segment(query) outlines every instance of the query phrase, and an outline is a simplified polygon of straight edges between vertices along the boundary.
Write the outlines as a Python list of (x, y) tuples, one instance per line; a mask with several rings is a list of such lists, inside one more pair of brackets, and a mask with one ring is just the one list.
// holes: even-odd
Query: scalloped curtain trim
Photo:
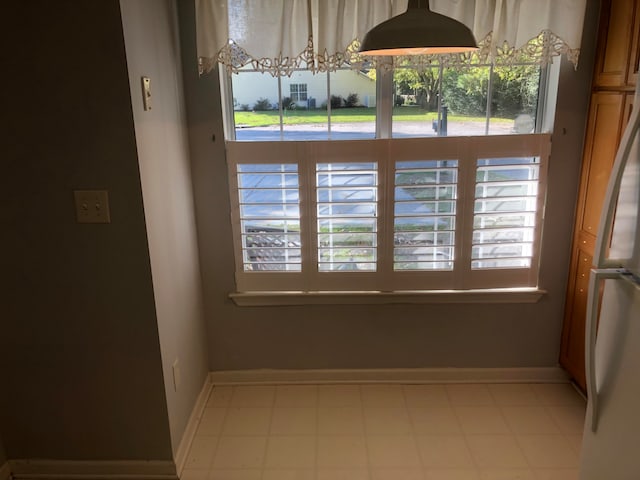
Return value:
[(219, 51), (216, 57), (199, 57), (200, 74), (210, 72), (218, 63), (230, 73), (236, 73), (248, 66), (257, 71), (270, 74), (275, 77), (282, 76), (290, 76), (296, 70), (308, 70), (314, 73), (332, 72), (340, 68), (349, 68), (357, 70), (379, 68), (390, 70), (401, 65), (424, 70), (435, 65), (441, 65), (445, 67), (462, 68), (483, 64), (508, 65), (519, 63), (532, 63), (544, 66), (552, 62), (553, 57), (564, 55), (577, 68), (580, 49), (573, 49), (560, 37), (549, 30), (545, 30), (519, 48), (511, 47), (506, 41), (492, 49), (492, 31), (478, 43), (479, 49), (475, 52), (459, 54), (385, 57), (369, 57), (358, 54), (360, 43), (356, 38), (343, 52), (330, 53), (326, 52), (316, 53), (314, 49), (313, 37), (309, 37), (307, 47), (295, 57), (281, 55), (273, 58), (255, 58), (240, 45), (231, 40)]

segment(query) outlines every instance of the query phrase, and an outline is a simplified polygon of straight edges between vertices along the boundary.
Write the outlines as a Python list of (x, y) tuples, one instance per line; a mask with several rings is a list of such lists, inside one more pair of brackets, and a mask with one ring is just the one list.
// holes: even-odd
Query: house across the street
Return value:
[[(320, 108), (328, 103), (329, 91), (331, 96), (339, 96), (345, 99), (351, 94), (358, 93), (358, 105), (369, 107), (376, 107), (376, 82), (361, 71), (349, 70), (339, 70), (330, 74), (329, 87), (326, 73), (314, 74), (308, 71), (296, 71), (289, 77), (280, 77), (282, 99), (289, 96), (298, 108)], [(278, 87), (278, 78), (274, 77), (269, 74), (250, 71), (245, 71), (232, 76), (234, 110), (251, 110), (258, 100), (267, 99), (272, 108), (276, 108), (279, 102)]]

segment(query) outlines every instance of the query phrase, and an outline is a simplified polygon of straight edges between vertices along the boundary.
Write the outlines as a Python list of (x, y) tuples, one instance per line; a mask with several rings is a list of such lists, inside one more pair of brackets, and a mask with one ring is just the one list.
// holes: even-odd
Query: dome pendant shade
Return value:
[(409, 0), (407, 11), (377, 25), (366, 34), (361, 44), (359, 52), (368, 55), (390, 56), (395, 55), (413, 55), (457, 53), (472, 51), (478, 48), (474, 37), (469, 28), (462, 23), (443, 15), (432, 12), (429, 8), (428, 0)]

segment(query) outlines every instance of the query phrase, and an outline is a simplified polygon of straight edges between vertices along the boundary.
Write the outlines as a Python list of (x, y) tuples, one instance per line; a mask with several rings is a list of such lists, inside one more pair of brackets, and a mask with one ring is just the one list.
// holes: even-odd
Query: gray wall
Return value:
[[(3, 58), (3, 103), (3, 161), (0, 215), (2, 226), (2, 277), (10, 280), (2, 290), (2, 332), (0, 336), (0, 424), (7, 456), (12, 459), (131, 460), (171, 460), (172, 455), (150, 266), (119, 5), (117, 0), (94, 2), (41, 0), (33, 2), (12, 2), (4, 6), (4, 32), (10, 39)], [(109, 189), (112, 224), (76, 224), (72, 190), (79, 188)]]
[(196, 71), (195, 35), (193, 27), (193, 1), (179, 0), (183, 42), (185, 90), (189, 115), (189, 123), (206, 312), (209, 330), (210, 368), (214, 370), (264, 368), (298, 368), (489, 367), (549, 367), (557, 364), (567, 276), (571, 235), (594, 50), (597, 0), (590, 0), (580, 65), (577, 71), (566, 65), (562, 68), (552, 153), (540, 285), (548, 294), (537, 304), (434, 305), (237, 307), (226, 296), (235, 289), (229, 201), (217, 72), (199, 78)]
[(5, 462), (6, 462), (7, 458), (3, 443), (2, 442), (2, 438), (0, 438), (0, 469)]
[[(166, 394), (173, 449), (175, 453), (198, 395), (208, 373), (208, 360), (206, 352), (206, 334), (203, 314), (201, 280), (198, 255), (188, 143), (182, 81), (175, 2), (171, 0), (121, 0), (121, 5), (137, 146), (149, 246)], [(141, 91), (141, 76), (151, 78), (152, 109), (144, 112)], [(181, 384), (174, 390), (172, 365), (177, 359)]]

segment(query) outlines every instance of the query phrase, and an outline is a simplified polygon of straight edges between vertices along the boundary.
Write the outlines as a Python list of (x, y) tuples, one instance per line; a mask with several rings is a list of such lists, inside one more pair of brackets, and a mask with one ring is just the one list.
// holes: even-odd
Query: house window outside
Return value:
[(297, 102), (307, 102), (307, 84), (290, 84), (290, 97), (292, 101)]

